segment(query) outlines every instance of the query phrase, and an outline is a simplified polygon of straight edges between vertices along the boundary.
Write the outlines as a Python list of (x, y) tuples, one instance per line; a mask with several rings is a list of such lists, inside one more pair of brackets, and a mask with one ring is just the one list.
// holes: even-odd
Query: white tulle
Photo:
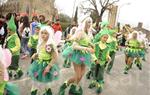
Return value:
[(7, 81), (9, 80), (9, 78), (8, 74), (7, 69), (10, 65), (11, 63), (11, 59), (12, 55), (10, 51), (7, 49), (3, 49), (0, 45), (0, 64), (5, 67), (3, 67), (4, 69), (4, 80)]

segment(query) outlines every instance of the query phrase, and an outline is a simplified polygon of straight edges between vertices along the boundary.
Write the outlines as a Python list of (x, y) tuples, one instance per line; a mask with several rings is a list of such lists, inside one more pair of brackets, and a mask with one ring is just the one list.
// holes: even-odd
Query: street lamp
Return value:
[(120, 9), (124, 6), (127, 5), (131, 5), (131, 3), (125, 3), (121, 5), (118, 7), (118, 11), (117, 15), (118, 13), (117, 18), (117, 24), (118, 22), (120, 13)]

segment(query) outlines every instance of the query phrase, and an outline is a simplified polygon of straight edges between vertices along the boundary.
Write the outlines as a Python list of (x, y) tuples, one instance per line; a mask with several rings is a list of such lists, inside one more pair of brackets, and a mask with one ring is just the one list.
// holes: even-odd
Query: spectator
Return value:
[(55, 34), (57, 31), (61, 31), (62, 33), (62, 27), (61, 27), (59, 19), (56, 19), (56, 22), (52, 25), (52, 29), (53, 27)]
[(77, 26), (76, 23), (77, 22), (71, 22), (73, 23), (69, 25), (66, 29), (64, 33), (64, 38), (66, 38), (69, 33), (70, 35), (70, 31), (72, 28)]
[(4, 16), (0, 15), (0, 45), (3, 45), (6, 37), (7, 35), (7, 23), (6, 25)]
[(23, 29), (21, 42), (22, 46), (21, 44), (22, 47), (21, 47), (23, 54), (22, 58), (21, 56), (22, 59), (26, 58), (29, 53), (29, 47), (28, 49), (27, 44), (29, 39), (30, 33), (30, 27), (29, 20), (28, 16), (24, 16), (23, 23)]
[(41, 24), (45, 24), (45, 16), (44, 15), (40, 15), (39, 17), (39, 21)]
[(31, 35), (34, 35), (35, 33), (35, 27), (39, 24), (38, 21), (39, 21), (37, 16), (33, 16), (32, 19), (32, 21), (30, 25), (31, 33)]

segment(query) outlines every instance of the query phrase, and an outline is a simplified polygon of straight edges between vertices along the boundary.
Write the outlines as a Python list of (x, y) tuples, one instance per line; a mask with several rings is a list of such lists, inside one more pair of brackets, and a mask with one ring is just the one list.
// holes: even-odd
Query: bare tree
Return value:
[(109, 7), (117, 2), (121, 1), (119, 0), (86, 0), (84, 1), (83, 1), (81, 5), (81, 9), (84, 10), (85, 14), (89, 12), (91, 12), (93, 15), (94, 13), (94, 15), (96, 18), (97, 25), (101, 20), (102, 22), (102, 19), (103, 15), (106, 10), (109, 10)]

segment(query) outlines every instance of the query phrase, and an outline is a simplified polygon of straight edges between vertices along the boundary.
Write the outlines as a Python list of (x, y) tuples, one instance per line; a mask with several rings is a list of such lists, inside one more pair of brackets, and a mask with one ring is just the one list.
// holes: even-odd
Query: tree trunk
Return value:
[(99, 26), (99, 22), (102, 22), (102, 19), (104, 11), (101, 11), (101, 12), (97, 19), (96, 20), (96, 29), (98, 33), (101, 29), (100, 24)]

